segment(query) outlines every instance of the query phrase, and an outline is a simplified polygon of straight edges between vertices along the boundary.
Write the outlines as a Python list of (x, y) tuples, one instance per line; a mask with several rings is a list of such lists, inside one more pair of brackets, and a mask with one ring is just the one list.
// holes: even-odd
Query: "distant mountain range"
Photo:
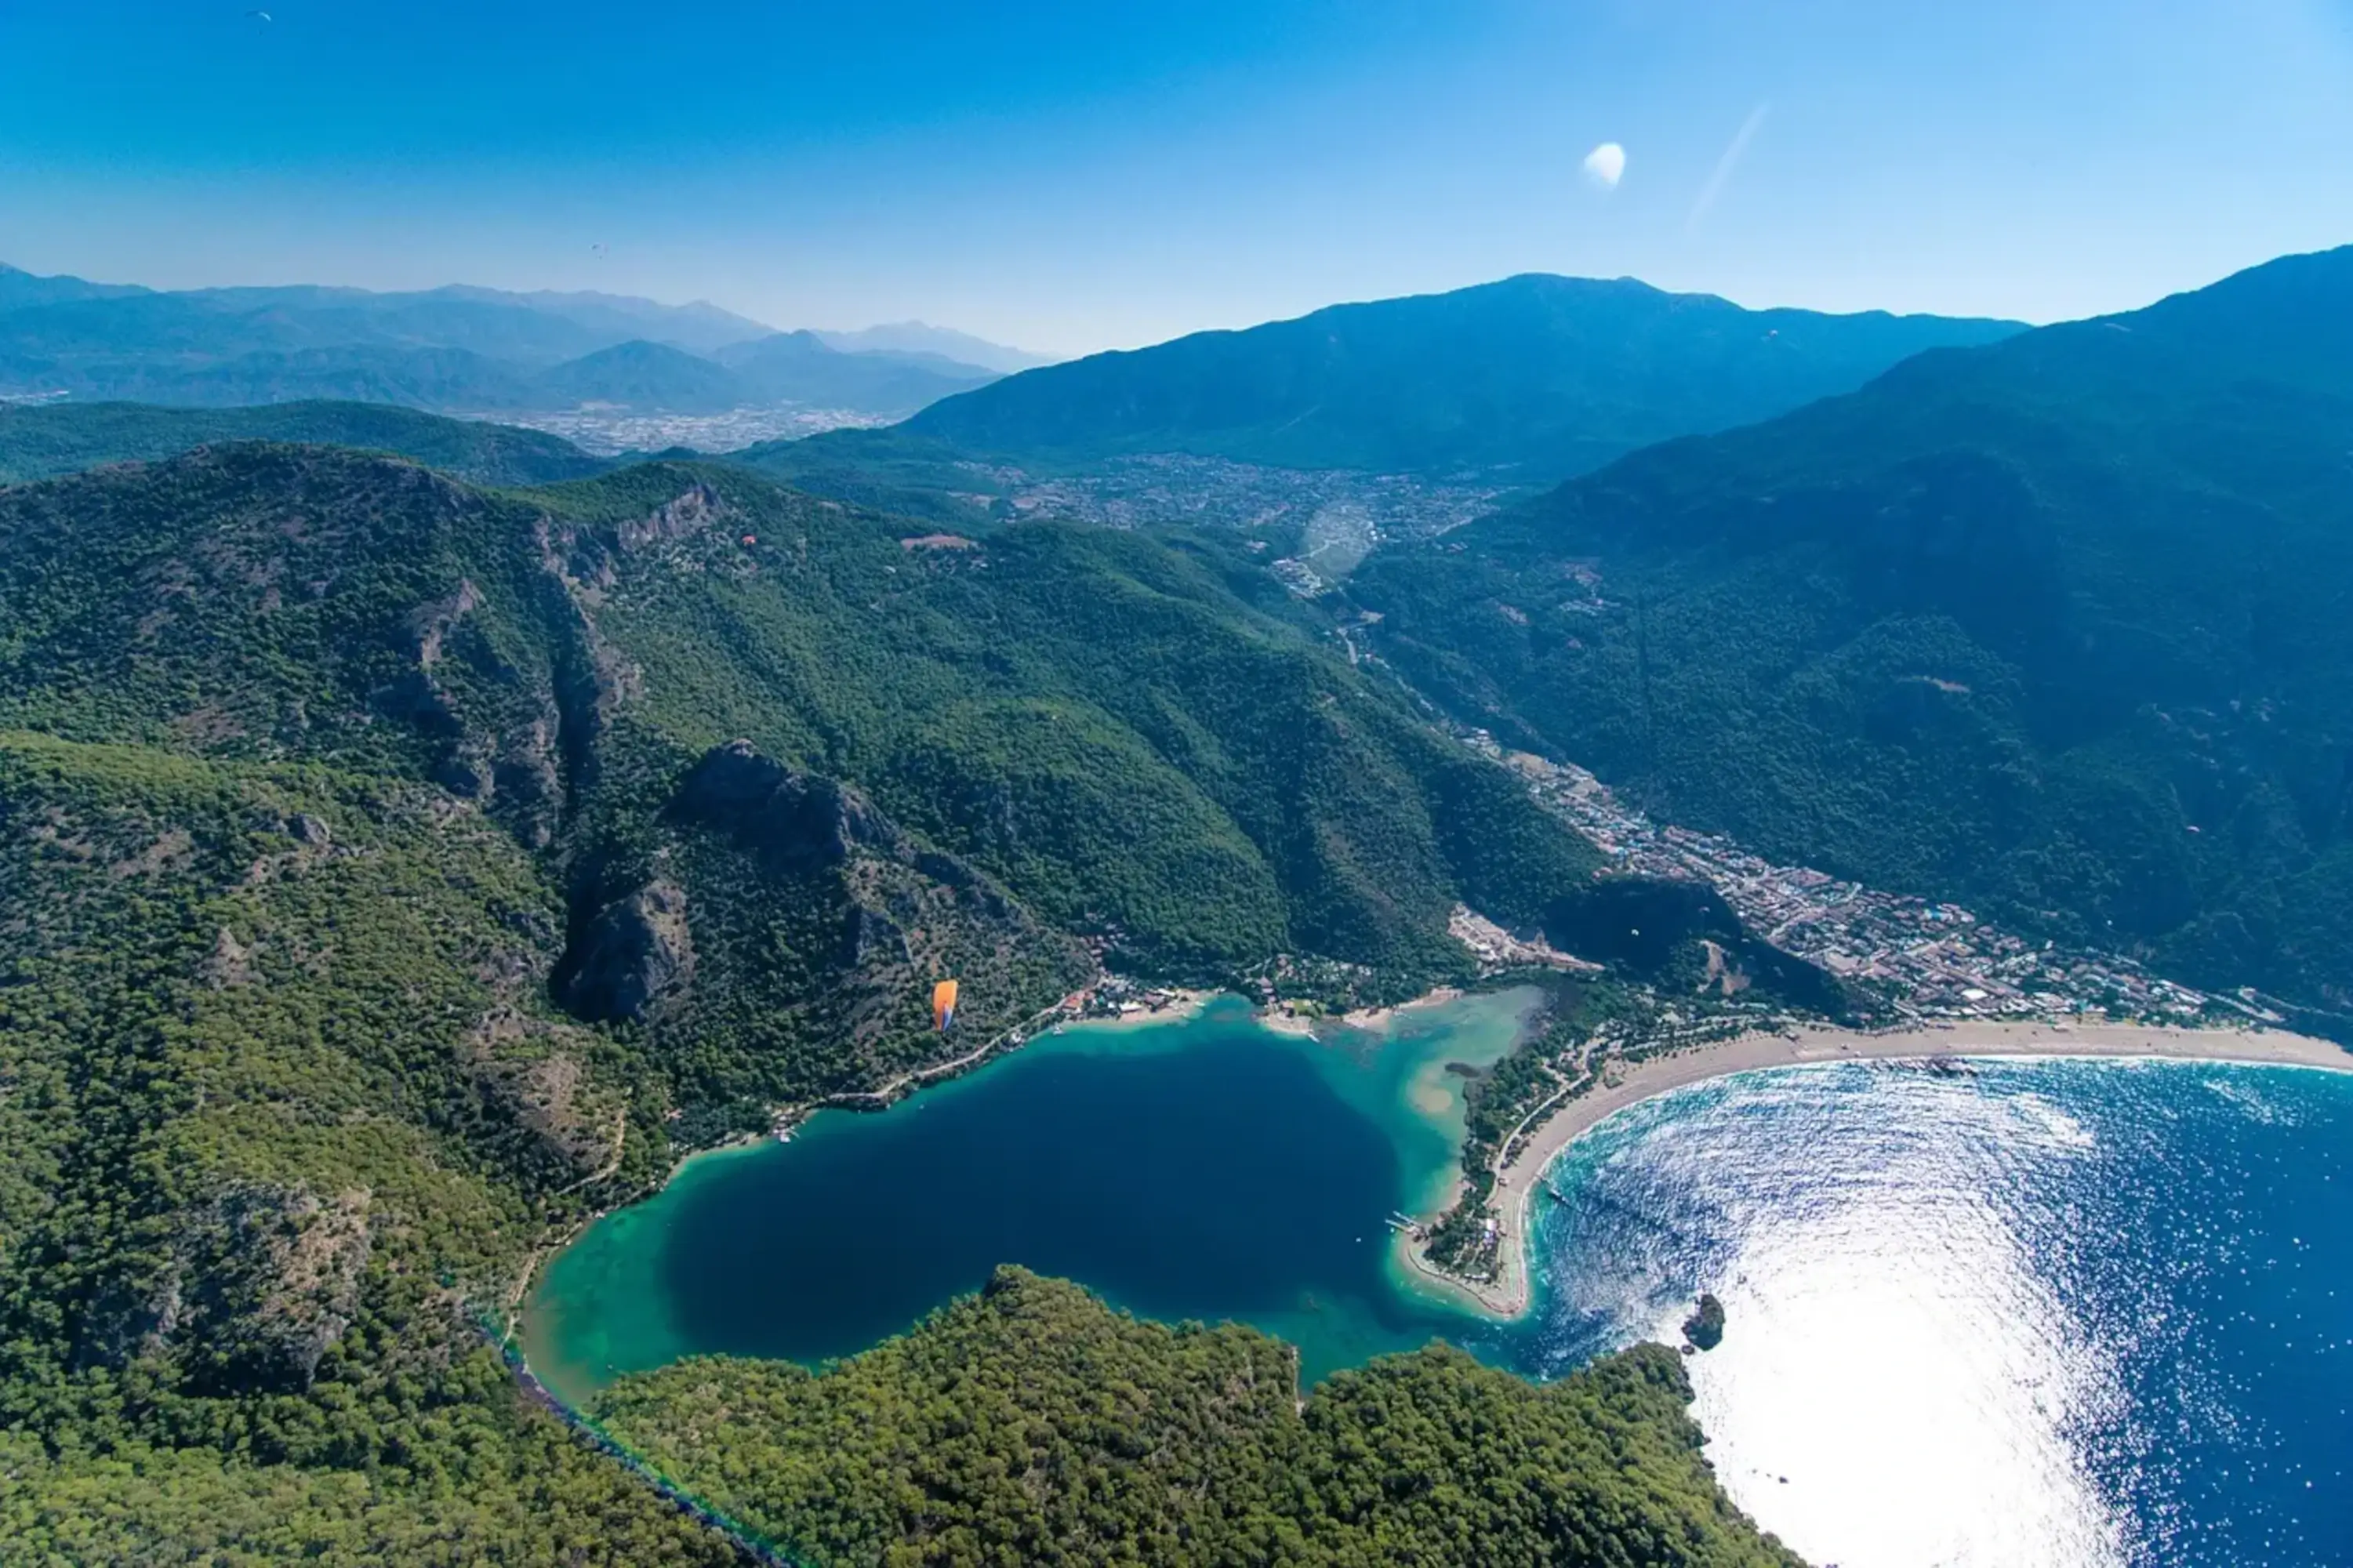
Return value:
[(1632, 279), (1602, 280), (1530, 275), (1442, 294), (1343, 305), (1240, 331), (1206, 331), (1141, 351), (1105, 353), (1026, 373), (926, 408), (905, 430), (965, 450), (1059, 462), (1086, 462), (1131, 454), (1181, 453), (1283, 467), (1426, 473), (1486, 472), (1516, 483), (1542, 482), (1585, 471), (1651, 441), (1736, 426), (1857, 386), (1898, 361), (1929, 347), (1990, 342), (2021, 330), (2015, 322), (1875, 313), (1832, 315), (1793, 310), (1748, 310), (1714, 296), (1669, 294)]
[(927, 363), (940, 361), (977, 366), (1008, 374), (1055, 363), (1055, 358), (995, 343), (963, 332), (914, 321), (879, 325), (853, 331), (820, 331), (815, 334), (828, 346), (845, 353), (902, 354)]
[(712, 414), (748, 405), (789, 405), (839, 411), (870, 419), (902, 416), (942, 396), (986, 384), (997, 371), (937, 352), (941, 344), (975, 347), (997, 360), (1028, 357), (939, 329), (881, 328), (873, 348), (836, 348), (813, 332), (781, 333), (703, 302), (680, 306), (600, 293), (517, 293), (463, 287), (391, 294), (309, 286), (158, 291), (0, 268), (0, 396), (133, 400), (167, 405), (216, 406), (340, 398), (463, 413), (565, 410), (600, 405), (647, 412)]
[(1425, 690), (1517, 743), (1575, 758), (1673, 819), (1733, 833), (1764, 850), (1893, 888), (1975, 901), (2055, 936), (2137, 952), (2195, 984), (2257, 986), (2312, 1007), (2353, 1015), (2353, 248), (2285, 258), (2141, 310), (1912, 358), (1860, 390), (1742, 430), (1660, 445), (1444, 539), (1377, 552), (1347, 584), (1376, 646)]

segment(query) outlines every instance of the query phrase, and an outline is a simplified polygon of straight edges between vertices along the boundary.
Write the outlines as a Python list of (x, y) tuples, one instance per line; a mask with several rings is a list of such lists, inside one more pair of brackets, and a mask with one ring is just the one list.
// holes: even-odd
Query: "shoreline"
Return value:
[(1992, 1020), (1913, 1027), (1877, 1035), (1827, 1026), (1740, 1036), (1617, 1068), (1618, 1076), (1571, 1100), (1535, 1130), (1499, 1169), (1490, 1203), (1499, 1221), (1499, 1278), (1490, 1285), (1466, 1280), (1437, 1268), (1412, 1237), (1398, 1237), (1403, 1260), (1414, 1275), (1455, 1302), (1490, 1318), (1511, 1321), (1525, 1316), (1532, 1305), (1527, 1251), (1527, 1211), (1546, 1170), (1570, 1144), (1617, 1111), (1671, 1090), (1744, 1072), (1845, 1061), (1923, 1059), (1936, 1057), (2165, 1059), (2353, 1071), (2353, 1052), (2328, 1041), (2275, 1030), (2101, 1024), (2073, 1025)]
[(1047, 1026), (1043, 1033), (1074, 1030), (1117, 1032), (1150, 1026), (1183, 1022), (1198, 1016), (1222, 997), (1234, 993), (1180, 987), (1166, 992), (1168, 1000), (1158, 1005), (1142, 1005), (1137, 1011), (1107, 1016), (1067, 1018)]

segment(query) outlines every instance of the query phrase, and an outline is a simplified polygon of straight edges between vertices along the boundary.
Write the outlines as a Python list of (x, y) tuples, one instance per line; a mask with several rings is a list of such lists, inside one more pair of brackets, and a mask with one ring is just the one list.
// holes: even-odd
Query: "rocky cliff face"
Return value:
[(987, 875), (893, 822), (855, 784), (788, 766), (740, 740), (711, 749), (682, 777), (659, 816), (664, 838), (645, 858), (647, 880), (597, 906), (581, 924), (556, 976), (556, 997), (583, 1019), (638, 1021), (683, 1041), (694, 1028), (741, 1030), (789, 1056), (802, 1041), (823, 1039), (830, 1060), (822, 1089), (852, 1087), (935, 1058), (942, 1047), (927, 1011), (931, 982), (952, 974), (964, 980), (972, 1029), (997, 1028), (1028, 1016), (1087, 978), (1093, 962), (1078, 942), (1039, 921)]
[(670, 808), (674, 820), (716, 828), (750, 851), (783, 869), (840, 866), (860, 848), (895, 857), (905, 851), (905, 837), (857, 789), (818, 775), (795, 772), (759, 753), (747, 740), (737, 740), (708, 752), (682, 783)]
[(557, 996), (576, 1015), (590, 1021), (644, 1021), (684, 991), (693, 976), (695, 955), (685, 891), (671, 882), (657, 881), (607, 905), (592, 919), (575, 944), (556, 982)]

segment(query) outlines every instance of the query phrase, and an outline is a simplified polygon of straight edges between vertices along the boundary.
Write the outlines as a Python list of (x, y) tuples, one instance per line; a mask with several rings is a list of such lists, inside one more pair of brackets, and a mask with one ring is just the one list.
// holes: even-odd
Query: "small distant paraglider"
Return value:
[(749, 548), (757, 545), (757, 538), (755, 534), (747, 533), (742, 536), (741, 542), (744, 547)]
[(601, 259), (608, 255), (608, 246), (602, 242), (592, 243), (590, 248), (593, 255)]
[(274, 20), (268, 10), (255, 9), (248, 9), (243, 14), (247, 18), (255, 19), (264, 24), (269, 24)]
[(944, 1034), (953, 1026), (958, 996), (958, 982), (953, 978), (937, 982), (933, 989), (932, 1005), (934, 1028)]
[(1582, 167), (1588, 180), (1604, 192), (1614, 191), (1621, 181), (1627, 163), (1627, 154), (1620, 144), (1612, 142), (1599, 144), (1584, 159)]

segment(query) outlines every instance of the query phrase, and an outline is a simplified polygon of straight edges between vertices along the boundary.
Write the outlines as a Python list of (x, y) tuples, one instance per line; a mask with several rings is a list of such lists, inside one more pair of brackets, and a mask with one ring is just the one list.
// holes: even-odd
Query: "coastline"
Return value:
[(1523, 1318), (1532, 1306), (1527, 1252), (1527, 1215), (1532, 1198), (1551, 1162), (1584, 1133), (1620, 1110), (1671, 1090), (1742, 1072), (1842, 1061), (1916, 1059), (1935, 1057), (2151, 1058), (2301, 1067), (2353, 1072), (2353, 1053), (2335, 1043), (2275, 1030), (1987, 1021), (1914, 1027), (1878, 1035), (1823, 1026), (1742, 1036), (1637, 1062), (1566, 1104), (1531, 1134), (1499, 1169), (1491, 1203), (1499, 1219), (1499, 1278), (1490, 1285), (1466, 1280), (1436, 1268), (1411, 1237), (1398, 1238), (1405, 1263), (1418, 1278), (1482, 1315), (1506, 1321)]
[(1073, 1017), (1048, 1026), (1048, 1032), (1065, 1029), (1113, 1032), (1193, 1019), (1228, 993), (1198, 988), (1175, 988), (1166, 993), (1167, 1000), (1158, 1005), (1142, 1004), (1137, 1011), (1102, 1017)]

